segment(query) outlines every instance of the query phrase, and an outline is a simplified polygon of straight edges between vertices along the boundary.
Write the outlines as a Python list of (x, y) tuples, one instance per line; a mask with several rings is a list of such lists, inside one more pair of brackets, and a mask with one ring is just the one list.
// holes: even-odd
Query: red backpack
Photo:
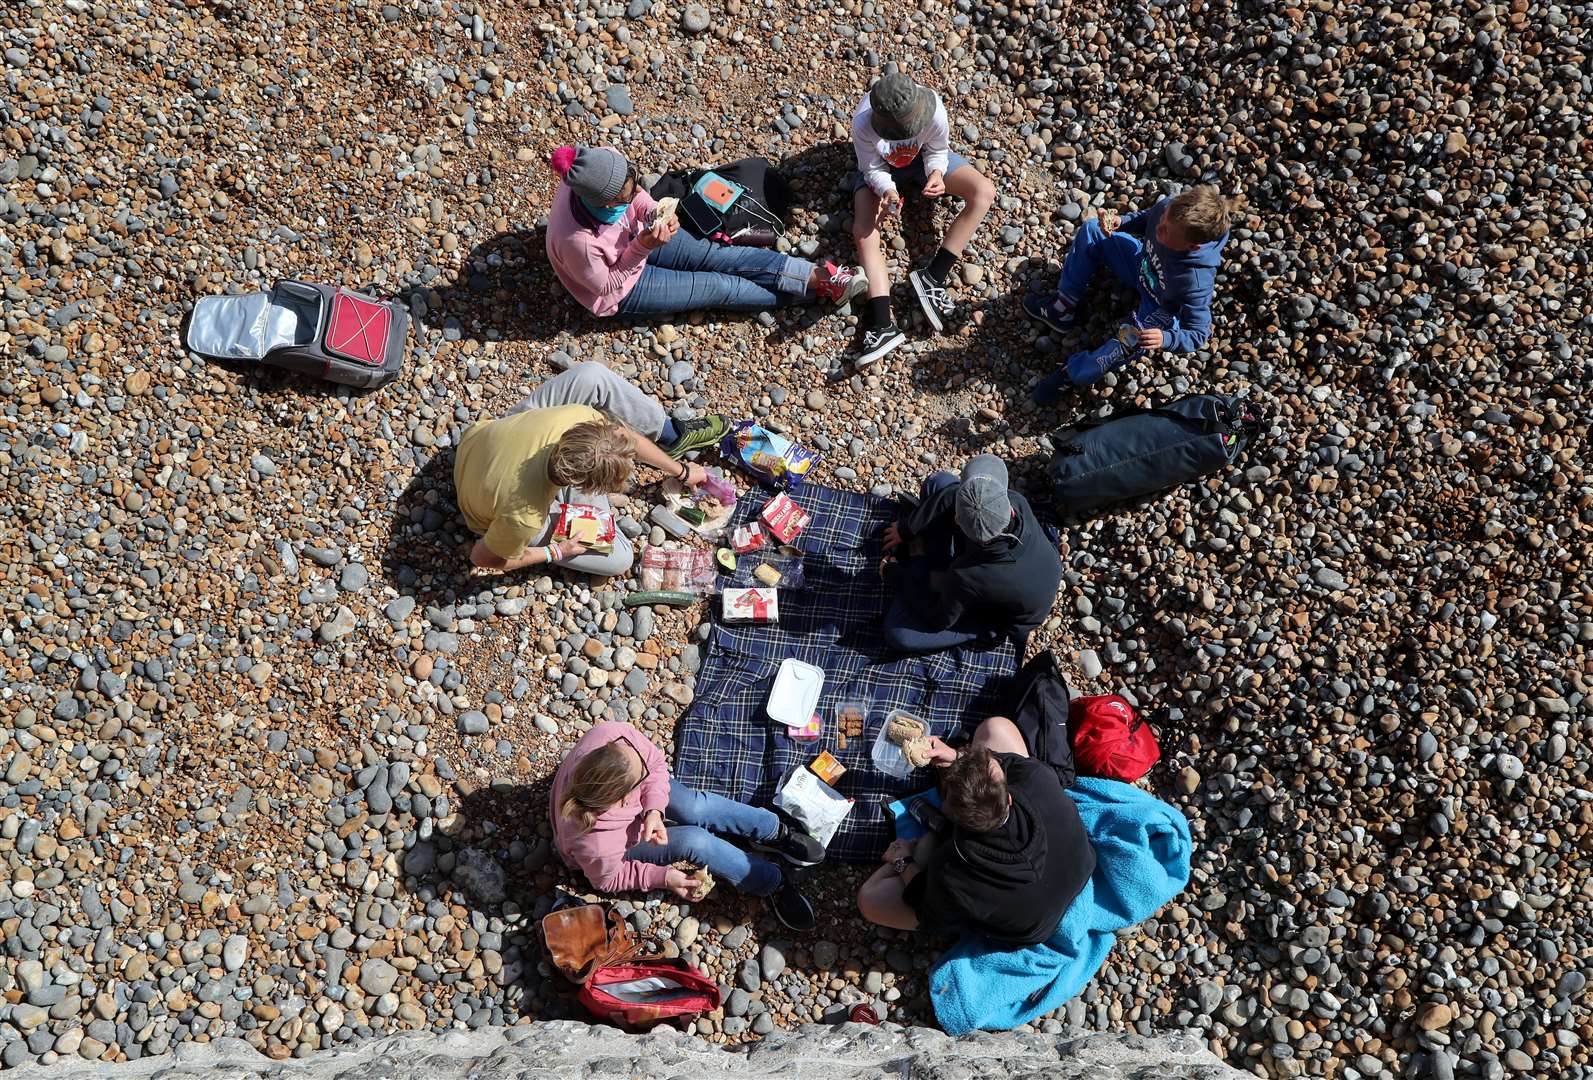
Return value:
[(1139, 718), (1128, 701), (1117, 694), (1079, 697), (1071, 701), (1069, 713), (1069, 732), (1075, 766), (1082, 774), (1112, 779), (1131, 783), (1145, 775), (1160, 758), (1159, 746), (1149, 725)]
[(657, 957), (607, 965), (598, 969), (579, 987), (578, 998), (594, 1017), (632, 1031), (644, 1030), (666, 1020), (674, 1020), (685, 1026), (701, 1015), (719, 1008), (721, 1001), (717, 984), (682, 958)]
[(542, 921), (544, 944), (553, 966), (579, 987), (578, 999), (596, 1018), (633, 1031), (643, 1030), (667, 1019), (688, 1026), (696, 1017), (721, 1007), (718, 985), (683, 959), (656, 956), (657, 943), (638, 940), (618, 912), (602, 903), (568, 906), (549, 913)]

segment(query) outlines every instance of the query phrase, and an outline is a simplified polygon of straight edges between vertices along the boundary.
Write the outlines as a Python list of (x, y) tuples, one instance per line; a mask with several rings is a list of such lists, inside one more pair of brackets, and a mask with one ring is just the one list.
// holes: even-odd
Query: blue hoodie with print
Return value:
[(1143, 298), (1136, 317), (1142, 326), (1162, 328), (1166, 349), (1188, 353), (1201, 348), (1209, 338), (1211, 323), (1211, 301), (1216, 273), (1229, 233), (1189, 251), (1175, 251), (1157, 242), (1155, 234), (1170, 201), (1164, 198), (1150, 207), (1126, 218), (1117, 230), (1142, 240), (1134, 283)]

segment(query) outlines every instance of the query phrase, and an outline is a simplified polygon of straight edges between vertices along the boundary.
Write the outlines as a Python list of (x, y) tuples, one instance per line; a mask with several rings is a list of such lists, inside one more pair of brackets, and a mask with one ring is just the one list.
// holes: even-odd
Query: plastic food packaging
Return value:
[(853, 806), (853, 800), (841, 795), (807, 768), (798, 766), (793, 768), (783, 781), (774, 797), (774, 805), (796, 819), (802, 828), (822, 844), (827, 845)]
[(765, 542), (765, 535), (761, 523), (753, 522), (737, 528), (732, 535), (732, 547), (737, 554), (744, 554), (755, 551), (764, 546)]
[(865, 729), (869, 707), (867, 702), (856, 699), (843, 699), (834, 705), (834, 715), (837, 749), (845, 750), (848, 744), (848, 740), (861, 737)]
[(701, 595), (712, 591), (716, 586), (716, 574), (711, 553), (704, 548), (679, 549), (650, 545), (643, 552), (640, 576), (642, 589), (648, 591), (681, 591)]
[(721, 440), (720, 451), (726, 459), (734, 462), (761, 481), (774, 487), (784, 489), (797, 487), (820, 458), (818, 454), (797, 444), (785, 436), (772, 432), (754, 422), (745, 420), (735, 423)]
[(606, 508), (594, 505), (574, 503), (559, 503), (553, 508), (557, 516), (554, 534), (554, 540), (574, 539), (584, 544), (589, 550), (605, 554), (611, 552), (616, 532), (612, 511)]
[(771, 689), (767, 709), (769, 718), (790, 728), (802, 729), (808, 726), (816, 716), (815, 712), (825, 680), (824, 669), (793, 658), (787, 658), (781, 663)]
[(817, 739), (821, 736), (823, 729), (822, 719), (816, 711), (804, 725), (798, 726), (787, 725), (786, 731), (789, 738), (800, 741), (812, 741)]
[(907, 778), (914, 770), (914, 766), (910, 764), (901, 747), (892, 740), (892, 725), (898, 718), (921, 725), (923, 731), (928, 732), (928, 725), (917, 717), (898, 709), (891, 711), (880, 725), (871, 749), (871, 758), (876, 766), (884, 772), (896, 778)]
[(779, 622), (778, 605), (778, 590), (761, 586), (760, 588), (726, 588), (722, 593), (722, 619), (728, 623), (743, 623), (770, 624)]

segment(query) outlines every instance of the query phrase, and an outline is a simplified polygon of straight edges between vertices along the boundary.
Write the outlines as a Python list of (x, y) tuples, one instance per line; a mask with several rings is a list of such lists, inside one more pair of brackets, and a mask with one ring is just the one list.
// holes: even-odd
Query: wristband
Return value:
[(689, 479), (690, 473), (690, 466), (684, 462), (680, 462), (682, 471), (677, 478), (683, 482), (685, 482)]
[(557, 560), (557, 550), (554, 545), (547, 545), (544, 549), (546, 557), (546, 561), (551, 564)]

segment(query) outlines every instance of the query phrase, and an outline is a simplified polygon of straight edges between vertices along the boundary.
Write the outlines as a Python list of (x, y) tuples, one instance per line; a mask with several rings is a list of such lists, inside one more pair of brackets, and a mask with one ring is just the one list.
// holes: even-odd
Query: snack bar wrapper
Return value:
[(795, 503), (788, 494), (782, 492), (769, 501), (759, 514), (771, 533), (784, 545), (794, 545), (796, 539), (812, 520), (810, 514)]
[(616, 530), (612, 512), (606, 508), (585, 504), (557, 503), (554, 508), (557, 518), (554, 535), (555, 540), (575, 539), (583, 543), (592, 551), (602, 553), (611, 553)]
[(744, 420), (735, 423), (721, 440), (720, 451), (726, 459), (734, 462), (764, 483), (778, 489), (794, 488), (801, 484), (809, 471), (819, 460), (818, 454), (797, 444), (785, 436), (772, 432), (753, 422)]

